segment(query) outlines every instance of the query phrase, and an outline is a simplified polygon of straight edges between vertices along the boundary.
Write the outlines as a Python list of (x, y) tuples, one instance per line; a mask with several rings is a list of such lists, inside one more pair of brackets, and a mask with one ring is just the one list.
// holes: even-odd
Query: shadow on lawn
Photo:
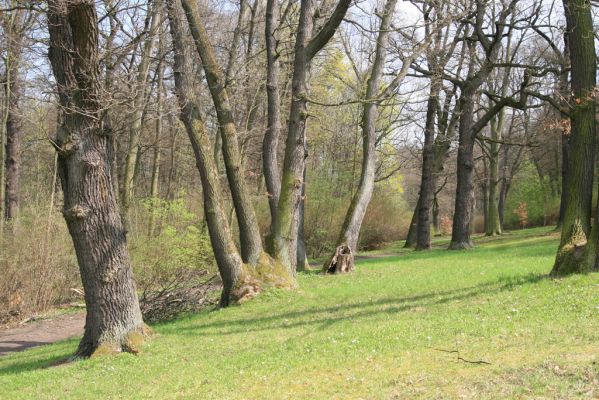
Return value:
[[(393, 314), (421, 307), (431, 306), (463, 300), (483, 295), (487, 295), (512, 289), (527, 284), (533, 284), (547, 278), (547, 275), (530, 274), (525, 276), (501, 278), (497, 281), (469, 287), (401, 298), (388, 298), (375, 301), (347, 304), (323, 308), (289, 312), (275, 315), (212, 322), (207, 324), (196, 324), (186, 327), (175, 327), (163, 329), (162, 333), (167, 334), (171, 333), (178, 334), (215, 336), (252, 332), (264, 331), (283, 328), (288, 329), (302, 326), (321, 325), (319, 329), (325, 329), (337, 322), (349, 319), (353, 320), (364, 317), (368, 317), (379, 314)], [(292, 321), (303, 316), (311, 316), (309, 320)]]

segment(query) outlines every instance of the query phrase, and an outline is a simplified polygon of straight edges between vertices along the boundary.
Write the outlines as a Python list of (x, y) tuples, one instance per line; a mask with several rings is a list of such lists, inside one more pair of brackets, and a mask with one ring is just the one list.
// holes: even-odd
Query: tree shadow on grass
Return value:
[[(289, 329), (299, 327), (315, 325), (324, 329), (338, 322), (385, 314), (391, 315), (423, 307), (439, 305), (476, 297), (480, 295), (488, 295), (514, 289), (519, 286), (536, 283), (548, 277), (546, 275), (530, 274), (525, 276), (501, 278), (496, 281), (479, 285), (452, 290), (432, 292), (425, 294), (399, 298), (387, 298), (374, 301), (353, 303), (315, 309), (296, 311), (261, 317), (257, 316), (232, 320), (218, 321), (204, 324), (200, 323), (185, 327), (177, 327), (167, 328), (162, 331), (163, 334), (175, 334), (212, 336), (231, 335), (241, 333), (265, 331), (277, 329)], [(302, 317), (310, 317), (309, 320), (292, 321)]]
[(61, 354), (53, 356), (46, 356), (42, 353), (36, 356), (31, 356), (31, 359), (24, 361), (21, 358), (15, 357), (14, 362), (10, 363), (9, 361), (8, 365), (0, 367), (0, 376), (19, 374), (24, 372), (45, 369), (50, 368), (68, 363), (73, 352), (66, 351)]

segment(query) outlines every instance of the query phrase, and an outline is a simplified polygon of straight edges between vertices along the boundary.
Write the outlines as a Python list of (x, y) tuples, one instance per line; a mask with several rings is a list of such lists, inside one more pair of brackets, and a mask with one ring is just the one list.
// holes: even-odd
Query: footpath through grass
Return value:
[(137, 357), (129, 354), (50, 367), (75, 351), (76, 339), (0, 358), (0, 399), (341, 399), (484, 398), (599, 398), (599, 273), (556, 280), (548, 278), (559, 238), (546, 229), (535, 229), (494, 239), (481, 239), (475, 250), (458, 252), (440, 250), (361, 260), (354, 274), (343, 276), (322, 276), (313, 272), (299, 276), (301, 288), (296, 292), (272, 291), (241, 307), (198, 314), (154, 327), (157, 335)]

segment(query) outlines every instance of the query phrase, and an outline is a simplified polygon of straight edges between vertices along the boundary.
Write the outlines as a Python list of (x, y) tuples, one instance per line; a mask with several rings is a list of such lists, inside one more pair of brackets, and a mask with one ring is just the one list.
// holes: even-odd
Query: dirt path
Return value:
[(66, 314), (49, 319), (31, 322), (19, 327), (5, 330), (0, 330), (0, 356), (6, 355), (12, 353), (22, 351), (29, 348), (52, 343), (78, 335), (82, 335), (85, 321), (85, 312)]

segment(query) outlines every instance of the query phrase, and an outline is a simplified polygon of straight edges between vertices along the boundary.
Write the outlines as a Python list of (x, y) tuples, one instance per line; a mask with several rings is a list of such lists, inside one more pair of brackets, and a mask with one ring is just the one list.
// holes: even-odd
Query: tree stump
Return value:
[(335, 253), (331, 261), (327, 267), (326, 267), (324, 272), (328, 274), (346, 273), (354, 270), (354, 259), (352, 251), (350, 247), (346, 245), (341, 245), (336, 248)]

